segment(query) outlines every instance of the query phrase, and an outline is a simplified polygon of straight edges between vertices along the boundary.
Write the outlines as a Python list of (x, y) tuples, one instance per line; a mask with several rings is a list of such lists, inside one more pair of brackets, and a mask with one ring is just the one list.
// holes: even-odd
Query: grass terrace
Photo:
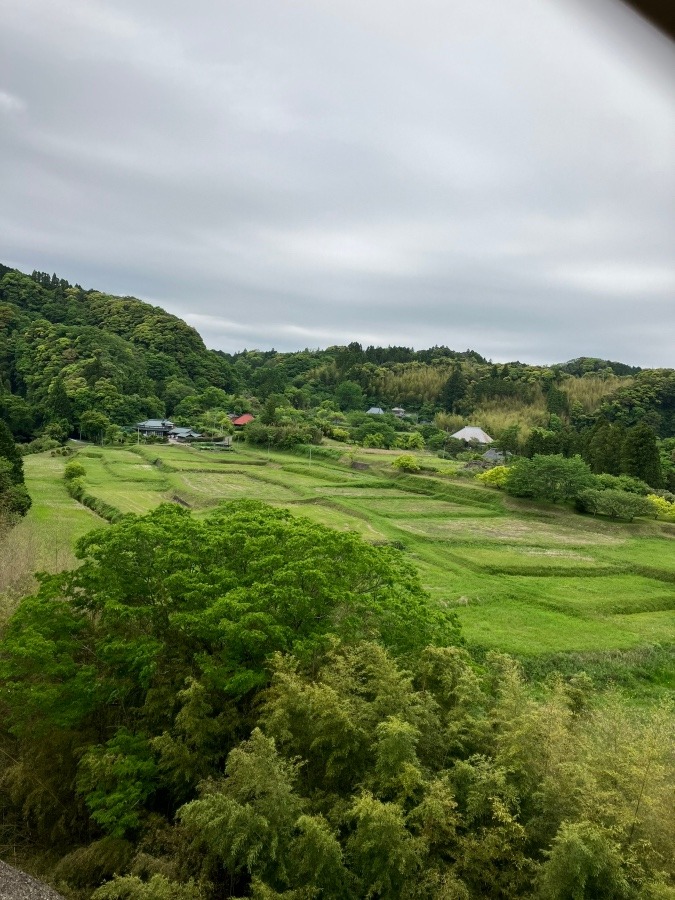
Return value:
[[(200, 450), (190, 446), (136, 446), (124, 449), (86, 448), (77, 455), (86, 470), (86, 492), (125, 513), (143, 513), (162, 502), (178, 502), (202, 516), (222, 500), (245, 498), (265, 501), (332, 528), (355, 531), (368, 540), (393, 543), (407, 555), (435, 602), (452, 606), (461, 621), (466, 641), (479, 651), (498, 649), (534, 662), (569, 653), (597, 668), (607, 658), (620, 670), (622, 654), (649, 653), (656, 646), (668, 655), (675, 644), (675, 526), (644, 520), (629, 524), (577, 515), (570, 510), (515, 500), (456, 475), (456, 466), (420, 453), (420, 462), (439, 471), (416, 476), (396, 474), (390, 463), (397, 453), (376, 450), (358, 451), (356, 459), (368, 468), (354, 469), (346, 452), (339, 459), (263, 450), (239, 444), (229, 453)], [(66, 495), (62, 480), (64, 459), (41, 455), (26, 458), (27, 483), (35, 502), (32, 512), (15, 532), (19, 539), (34, 528), (41, 536), (32, 556), (45, 568), (55, 545), (48, 535), (57, 532), (64, 555), (53, 565), (72, 565), (71, 542), (90, 528), (106, 524)], [(670, 683), (674, 665), (660, 681)]]

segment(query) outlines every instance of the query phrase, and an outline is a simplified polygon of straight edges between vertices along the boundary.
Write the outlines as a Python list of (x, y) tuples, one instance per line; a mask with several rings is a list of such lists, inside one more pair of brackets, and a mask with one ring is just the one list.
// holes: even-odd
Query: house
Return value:
[(489, 463), (502, 464), (506, 461), (507, 457), (511, 457), (512, 453), (501, 451), (492, 448), (482, 455), (482, 459)]
[(238, 427), (242, 427), (254, 421), (254, 416), (248, 413), (246, 413), (231, 420), (233, 426)]
[(392, 414), (399, 418), (403, 418), (406, 414), (404, 409), (400, 407), (396, 407), (392, 408)]
[(175, 426), (169, 434), (169, 439), (178, 441), (180, 442), (202, 437), (201, 433), (196, 432), (192, 428)]
[(374, 415), (382, 415), (384, 414), (384, 410), (382, 408), (378, 407), (372, 407), (367, 410), (367, 414)]
[(473, 426), (466, 426), (457, 432), (451, 435), (452, 438), (467, 442), (475, 442), (481, 444), (488, 444), (493, 443), (493, 439), (484, 431), (481, 428)]
[(149, 436), (168, 437), (174, 428), (174, 424), (170, 420), (148, 419), (143, 422), (137, 423), (134, 427), (137, 432), (145, 436)]

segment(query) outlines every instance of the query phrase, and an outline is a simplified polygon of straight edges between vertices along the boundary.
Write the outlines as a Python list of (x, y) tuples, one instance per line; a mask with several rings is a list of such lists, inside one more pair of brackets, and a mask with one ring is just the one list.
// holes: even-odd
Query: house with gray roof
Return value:
[(202, 437), (202, 434), (195, 431), (191, 428), (187, 427), (174, 426), (169, 435), (170, 440), (184, 441)]
[(500, 464), (504, 463), (507, 458), (512, 456), (512, 453), (501, 451), (491, 448), (482, 455), (482, 459), (489, 463)]
[(366, 412), (371, 415), (384, 415), (384, 411), (382, 408), (378, 407), (370, 407)]
[(173, 422), (165, 419), (149, 419), (139, 423), (134, 426), (136, 431), (145, 436), (151, 436), (167, 437), (175, 427)]

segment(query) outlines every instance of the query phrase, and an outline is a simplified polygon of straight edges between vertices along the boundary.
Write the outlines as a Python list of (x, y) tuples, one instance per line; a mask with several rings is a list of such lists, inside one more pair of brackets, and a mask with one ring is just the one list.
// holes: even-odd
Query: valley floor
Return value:
[[(434, 600), (456, 609), (467, 643), (480, 652), (495, 649), (519, 656), (530, 670), (543, 674), (550, 666), (594, 669), (611, 677), (631, 669), (648, 669), (654, 690), (675, 686), (675, 525), (644, 520), (629, 524), (581, 516), (563, 508), (519, 502), (454, 475), (454, 464), (427, 456), (422, 459), (440, 470), (436, 475), (394, 475), (391, 452), (359, 450), (356, 458), (369, 468), (354, 470), (346, 453), (341, 459), (327, 459), (319, 448), (313, 458), (238, 445), (231, 453), (201, 450), (185, 446), (144, 445), (118, 449), (85, 446), (76, 457), (86, 468), (86, 493), (125, 513), (144, 513), (163, 501), (178, 502), (202, 516), (222, 500), (245, 498), (262, 500), (334, 528), (355, 530), (367, 540), (393, 542), (405, 552)], [(26, 480), (35, 505), (10, 539), (14, 547), (30, 545), (16, 571), (34, 561), (38, 568), (53, 570), (72, 563), (72, 542), (88, 530), (106, 523), (67, 495), (62, 474), (67, 459), (42, 454), (25, 458)]]

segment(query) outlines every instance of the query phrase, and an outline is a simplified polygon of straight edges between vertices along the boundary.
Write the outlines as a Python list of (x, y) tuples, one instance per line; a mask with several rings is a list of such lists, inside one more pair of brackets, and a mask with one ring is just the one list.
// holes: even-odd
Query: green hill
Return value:
[[(523, 443), (534, 429), (570, 432), (551, 452), (577, 452), (581, 446), (576, 439), (602, 419), (628, 427), (647, 423), (661, 439), (675, 436), (675, 373), (672, 369), (644, 370), (618, 362), (585, 357), (544, 367), (515, 362), (496, 365), (471, 349), (460, 352), (441, 346), (420, 350), (403, 347), (362, 347), (360, 343), (287, 353), (251, 350), (230, 354), (207, 349), (198, 333), (180, 319), (132, 297), (119, 297), (83, 288), (45, 273), (26, 274), (0, 265), (0, 412), (18, 441), (31, 440), (51, 424), (71, 434), (100, 434), (105, 424), (126, 425), (145, 417), (170, 416), (187, 424), (225, 421), (225, 412), (260, 411), (264, 403), (286, 410), (291, 419), (306, 418), (323, 405), (345, 414), (364, 412), (369, 406), (405, 408), (415, 423), (434, 423), (437, 443), (464, 424), (478, 424), (498, 439), (518, 427), (517, 441)], [(423, 439), (434, 449), (432, 436), (427, 426)]]
[(181, 398), (211, 385), (226, 389), (232, 387), (233, 376), (230, 365), (221, 355), (206, 349), (199, 334), (180, 319), (132, 297), (117, 297), (71, 285), (63, 279), (36, 272), (29, 276), (0, 265), (0, 413), (19, 440), (33, 438), (46, 422), (65, 421), (71, 429), (80, 424), (83, 415), (91, 410), (106, 415), (113, 423), (124, 424), (149, 416), (161, 416)]

